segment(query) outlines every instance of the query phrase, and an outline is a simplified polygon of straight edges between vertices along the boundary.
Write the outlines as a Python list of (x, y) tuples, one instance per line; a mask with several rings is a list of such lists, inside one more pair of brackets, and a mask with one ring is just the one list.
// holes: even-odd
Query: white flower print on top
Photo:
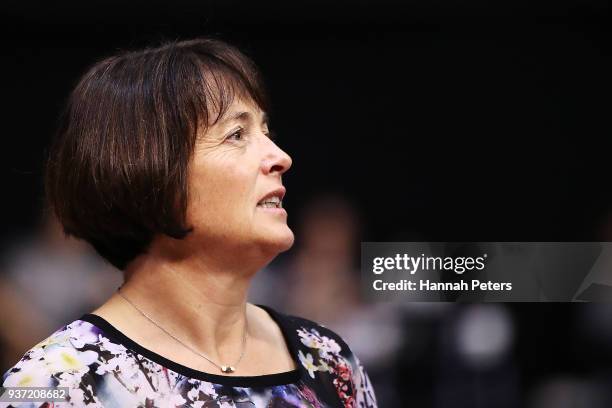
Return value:
[(310, 376), (310, 377), (315, 378), (314, 373), (316, 371), (318, 371), (318, 366), (314, 364), (313, 363), (313, 356), (309, 353), (308, 352), (305, 356), (301, 350), (299, 350), (299, 358), (301, 362), (304, 367), (308, 372)]
[[(332, 332), (313, 323), (302, 326), (295, 325), (296, 320), (267, 309), (278, 323), (285, 336), (288, 347), (299, 366), (304, 368), (282, 373), (250, 377), (236, 377), (204, 373), (170, 361), (146, 349), (127, 337), (98, 315), (89, 314), (63, 327), (25, 353), (18, 363), (3, 375), (1, 386), (68, 387), (69, 401), (47, 405), (57, 408), (171, 407), (176, 408), (215, 408), (243, 406), (240, 402), (250, 402), (249, 408), (262, 408), (272, 406), (287, 406), (317, 408), (336, 407), (338, 395), (345, 407), (358, 407), (352, 402), (364, 400), (353, 393), (357, 390), (374, 398), (364, 371), (361, 379), (353, 379), (352, 372), (358, 373), (347, 359), (352, 355), (339, 338), (334, 337)], [(45, 405), (25, 403), (16, 407), (22, 408)], [(370, 408), (376, 405), (368, 404), (358, 406)]]

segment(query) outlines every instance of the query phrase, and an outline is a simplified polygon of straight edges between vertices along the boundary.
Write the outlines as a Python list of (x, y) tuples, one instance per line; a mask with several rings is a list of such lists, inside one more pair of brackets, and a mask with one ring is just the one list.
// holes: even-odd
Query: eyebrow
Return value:
[[(248, 120), (251, 116), (251, 113), (246, 111), (238, 111), (225, 118), (219, 123), (224, 124), (234, 121), (244, 121)], [(267, 113), (263, 111), (262, 120), (262, 124), (267, 123), (268, 123), (269, 117)]]

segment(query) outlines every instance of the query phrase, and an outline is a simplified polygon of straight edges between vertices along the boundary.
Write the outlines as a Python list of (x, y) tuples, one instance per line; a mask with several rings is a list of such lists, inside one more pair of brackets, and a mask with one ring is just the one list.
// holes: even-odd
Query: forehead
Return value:
[(255, 103), (251, 101), (246, 101), (240, 98), (236, 98), (229, 107), (222, 117), (218, 120), (217, 124), (222, 126), (230, 124), (234, 122), (242, 122), (253, 121), (257, 123), (268, 123), (268, 115)]

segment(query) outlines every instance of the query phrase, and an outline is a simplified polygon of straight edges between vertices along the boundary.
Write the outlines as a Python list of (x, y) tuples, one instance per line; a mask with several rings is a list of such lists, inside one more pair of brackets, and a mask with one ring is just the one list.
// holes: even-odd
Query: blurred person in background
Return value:
[(255, 406), (376, 407), (375, 395), (363, 366), (341, 337), (331, 330), (306, 319), (286, 315), (271, 308), (247, 303), (247, 293), (253, 276), (280, 253), (292, 247), (294, 238), (281, 203), (285, 193), (281, 176), (291, 167), (292, 159), (271, 140), (267, 116), (269, 105), (259, 72), (251, 60), (234, 47), (216, 39), (198, 39), (164, 44), (158, 47), (123, 52), (100, 61), (85, 74), (71, 94), (46, 170), (46, 198), (67, 233), (90, 243), (99, 254), (124, 273), (124, 283), (104, 305), (70, 323), (27, 351), (20, 361), (3, 376), (3, 386), (68, 386), (71, 406), (227, 406), (241, 403)]
[(287, 311), (300, 314), (330, 326), (339, 325), (353, 310), (361, 305), (359, 272), (356, 268), (360, 239), (360, 221), (352, 205), (341, 196), (322, 195), (314, 198), (302, 211), (298, 229), (297, 247), (288, 265), (286, 276), (289, 286), (295, 289), (290, 294), (284, 293)]
[(9, 364), (19, 359), (30, 346), (41, 340), (66, 323), (99, 306), (111, 295), (122, 282), (121, 272), (102, 260), (85, 241), (65, 237), (58, 220), (51, 214), (45, 214), (40, 230), (30, 237), (17, 241), (3, 257), (0, 279), (0, 320), (4, 323), (0, 328), (0, 339), (2, 339), (2, 371), (6, 370)]

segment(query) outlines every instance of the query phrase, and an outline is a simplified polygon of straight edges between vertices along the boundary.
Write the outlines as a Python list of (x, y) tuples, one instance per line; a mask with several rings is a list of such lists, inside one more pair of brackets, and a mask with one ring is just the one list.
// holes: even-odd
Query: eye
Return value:
[(227, 136), (225, 140), (241, 141), (243, 139), (243, 135), (244, 129), (241, 127), (240, 127)]

